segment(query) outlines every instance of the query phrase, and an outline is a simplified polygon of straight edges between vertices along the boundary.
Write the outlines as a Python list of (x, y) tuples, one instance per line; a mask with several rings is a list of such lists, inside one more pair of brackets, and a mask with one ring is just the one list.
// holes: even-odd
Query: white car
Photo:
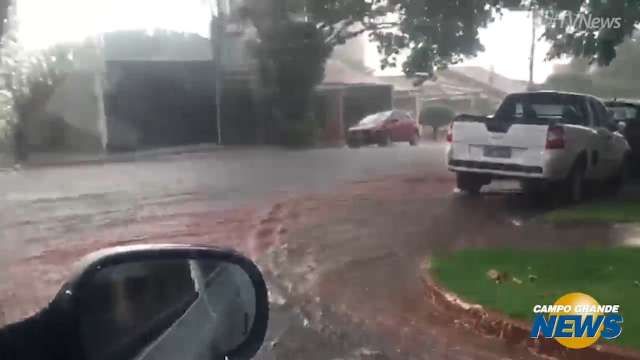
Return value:
[(596, 98), (588, 95), (554, 92), (528, 92), (508, 95), (492, 117), (460, 115), (451, 123), (447, 137), (448, 142), (447, 157), (449, 170), (456, 172), (458, 189), (470, 193), (476, 193), (493, 179), (506, 178), (521, 180), (524, 191), (543, 191), (558, 189), (572, 201), (579, 201), (583, 198), (585, 181), (601, 181), (618, 190), (624, 182), (625, 171), (630, 153), (630, 147), (602, 102)]

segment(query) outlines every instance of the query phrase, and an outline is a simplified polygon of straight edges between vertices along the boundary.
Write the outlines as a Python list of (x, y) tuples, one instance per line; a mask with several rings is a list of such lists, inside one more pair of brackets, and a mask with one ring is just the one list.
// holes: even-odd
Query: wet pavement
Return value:
[[(523, 196), (503, 189), (500, 185), (479, 197), (469, 197), (454, 193), (451, 182), (431, 176), (413, 176), (360, 184), (343, 192), (323, 197), (310, 196), (291, 203), (288, 211), (308, 219), (292, 229), (283, 240), (282, 245), (273, 249), (266, 258), (264, 268), (271, 272), (273, 288), (285, 289), (286, 297), (304, 316), (303, 324), (315, 332), (313, 336), (328, 342), (321, 348), (328, 356), (314, 356), (318, 342), (300, 340), (301, 332), (296, 332), (298, 337), (277, 339), (277, 343), (290, 351), (283, 354), (282, 359), (305, 358), (330, 359), (336, 351), (347, 355), (338, 358), (374, 359), (539, 359), (527, 349), (480, 336), (458, 324), (444, 311), (436, 307), (426, 299), (419, 269), (430, 253), (451, 251), (464, 247), (510, 246), (515, 247), (547, 247), (608, 246), (626, 243), (638, 235), (636, 226), (601, 226), (559, 227), (540, 223), (536, 217), (546, 209), (535, 206)], [(316, 215), (312, 220), (304, 213)], [(352, 328), (345, 334), (339, 331)]]
[(275, 148), (229, 148), (203, 153), (166, 156), (154, 160), (96, 165), (37, 168), (28, 168), (21, 171), (0, 173), (0, 254), (12, 253), (14, 257), (37, 254), (43, 249), (37, 244), (72, 233), (92, 231), (105, 226), (122, 225), (150, 217), (234, 208), (259, 202), (265, 204), (293, 193), (321, 191), (328, 191), (346, 182), (396, 174), (422, 168), (445, 174), (442, 144), (426, 143), (418, 147), (399, 144), (389, 148), (363, 148), (355, 150), (336, 148), (292, 151)]
[(258, 260), (268, 280), (273, 305), (268, 339), (258, 359), (524, 359), (537, 358), (524, 349), (479, 336), (459, 326), (425, 299), (418, 268), (429, 254), (469, 247), (511, 246), (541, 247), (614, 245), (638, 241), (636, 227), (604, 226), (558, 227), (539, 222), (537, 218), (545, 210), (517, 193), (513, 183), (496, 183), (481, 196), (469, 197), (454, 192), (454, 177), (445, 170), (441, 144), (428, 143), (416, 148), (400, 145), (389, 148), (333, 149), (290, 151), (271, 149), (218, 150), (212, 153), (172, 156), (156, 161), (28, 170), (0, 176), (0, 186), (6, 195), (0, 202), (0, 270), (0, 322), (31, 313), (48, 301), (69, 272), (68, 265), (90, 251), (107, 245), (143, 242), (169, 242), (231, 246)]
[[(321, 339), (333, 339), (323, 348), (348, 354), (347, 359), (471, 359), (534, 358), (525, 349), (509, 349), (491, 340), (479, 339), (472, 334), (454, 326), (426, 301), (418, 270), (420, 263), (433, 247), (446, 249), (446, 240), (430, 233), (439, 221), (437, 214), (448, 211), (446, 204), (450, 199), (448, 195), (424, 194), (417, 190), (414, 200), (401, 195), (394, 201), (388, 198), (375, 196), (352, 197), (341, 206), (332, 206), (332, 213), (314, 225), (306, 225), (288, 235), (284, 246), (271, 252), (270, 263), (264, 267), (273, 271), (276, 278), (288, 292), (286, 296), (306, 315), (308, 327), (319, 333)], [(298, 358), (302, 354), (316, 354), (313, 342), (295, 340), (295, 346), (281, 358)], [(355, 329), (342, 336), (335, 328), (336, 319), (340, 319), (338, 329)], [(289, 338), (279, 339), (282, 348), (287, 348)], [(324, 351), (311, 358), (328, 359)], [(340, 201), (338, 197), (328, 202)], [(310, 207), (308, 202), (301, 207)]]

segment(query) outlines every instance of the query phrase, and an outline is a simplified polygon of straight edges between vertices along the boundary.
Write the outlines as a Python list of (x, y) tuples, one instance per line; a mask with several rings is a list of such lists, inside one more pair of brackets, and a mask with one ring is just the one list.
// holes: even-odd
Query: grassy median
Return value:
[(545, 219), (553, 223), (640, 223), (640, 199), (634, 199), (632, 200), (613, 200), (590, 202), (567, 208), (560, 209), (552, 211), (544, 215)]
[(432, 259), (432, 272), (437, 280), (446, 288), (470, 302), (480, 304), (489, 309), (499, 311), (511, 317), (523, 320), (531, 320), (533, 316), (532, 309), (535, 304), (552, 304), (562, 295), (572, 292), (581, 292), (591, 295), (601, 304), (621, 304), (621, 312), (624, 317), (623, 334), (611, 343), (640, 349), (640, 266), (640, 249), (632, 248), (616, 248), (611, 249), (537, 250), (491, 250), (487, 249), (467, 250), (444, 256), (437, 256)]

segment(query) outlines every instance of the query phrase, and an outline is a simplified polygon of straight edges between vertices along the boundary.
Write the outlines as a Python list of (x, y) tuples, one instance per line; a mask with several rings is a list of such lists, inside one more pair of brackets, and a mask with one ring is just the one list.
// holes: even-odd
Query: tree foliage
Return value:
[[(542, 37), (553, 44), (547, 57), (554, 58), (562, 56), (582, 57), (606, 66), (616, 57), (616, 47), (632, 34), (640, 22), (640, 0), (441, 0), (292, 0), (291, 5), (294, 11), (304, 11), (325, 35), (327, 43), (333, 46), (363, 32), (369, 32), (371, 40), (377, 43), (379, 52), (383, 55), (381, 67), (400, 66), (407, 75), (422, 78), (431, 77), (437, 69), (460, 62), (466, 57), (473, 56), (484, 49), (479, 38), (479, 29), (486, 26), (500, 16), (504, 8), (527, 10), (533, 5), (543, 14), (545, 28)], [(549, 19), (562, 18), (570, 13), (574, 16), (583, 15), (587, 17), (621, 18), (621, 27), (609, 29), (590, 28), (580, 21), (575, 28), (570, 21), (549, 21)], [(400, 53), (409, 54), (403, 64), (398, 64)]]
[(56, 86), (61, 81), (72, 66), (72, 53), (69, 47), (62, 45), (56, 46), (40, 51), (28, 51), (24, 49), (17, 35), (17, 19), (10, 18), (4, 23), (2, 41), (0, 47), (0, 71), (3, 75), (2, 83), (0, 87), (0, 143), (1, 147), (10, 147), (17, 152), (27, 151), (24, 149), (15, 149), (25, 145), (16, 143), (22, 141), (17, 138), (12, 138), (24, 125), (25, 119), (29, 117), (31, 112), (39, 110), (48, 101)]
[(331, 52), (331, 48), (323, 41), (320, 33), (314, 25), (304, 22), (287, 21), (280, 24), (271, 31), (263, 36), (260, 43), (255, 48), (257, 58), (261, 59), (262, 77), (269, 84), (272, 91), (272, 105), (277, 141), (286, 145), (303, 145), (311, 141), (315, 129), (308, 113), (309, 104), (315, 86), (321, 82), (324, 76), (325, 63)]
[(278, 12), (279, 7), (268, 1), (251, 0), (245, 8), (240, 9), (240, 16), (251, 21), (257, 31), (257, 38), (252, 45), (254, 55), (258, 62), (260, 77), (266, 92), (267, 101), (271, 110), (272, 140), (285, 145), (303, 145), (311, 141), (316, 128), (308, 113), (309, 105), (314, 90), (324, 77), (325, 64), (333, 48), (326, 42), (322, 32), (312, 23), (291, 18), (286, 11)]
[(638, 27), (640, 20), (640, 0), (620, 0), (616, 1), (608, 0), (537, 0), (539, 7), (543, 10), (545, 18), (563, 18), (568, 21), (570, 13), (573, 18), (580, 16), (585, 18), (620, 19), (619, 26), (604, 27), (592, 26), (587, 22), (555, 21), (546, 21), (546, 28), (542, 38), (551, 42), (552, 46), (548, 54), (548, 58), (555, 58), (565, 55), (578, 58), (585, 58), (600, 65), (609, 65), (618, 53), (616, 47), (629, 38)]
[(420, 123), (433, 129), (433, 136), (435, 140), (437, 137), (437, 133), (438, 129), (450, 123), (454, 118), (456, 114), (453, 110), (445, 106), (429, 106), (421, 110), (420, 115)]
[[(467, 56), (471, 56), (484, 49), (479, 40), (479, 28), (486, 26), (500, 10), (502, 5), (494, 1), (408, 0), (329, 0), (325, 1), (303, 0), (295, 0), (298, 9), (305, 10), (310, 20), (314, 22), (323, 33), (327, 43), (331, 46), (342, 44), (349, 38), (366, 32), (377, 45), (378, 50), (382, 56), (381, 68), (401, 66), (406, 75), (426, 79), (432, 77), (436, 69), (460, 62)], [(406, 61), (400, 65), (400, 56), (404, 53), (408, 53)]]
[(550, 75), (543, 87), (548, 89), (574, 91), (588, 93), (603, 97), (636, 97), (640, 92), (640, 85), (637, 80), (640, 75), (640, 70), (637, 66), (640, 62), (640, 35), (636, 35), (617, 47), (616, 52), (616, 58), (607, 66), (585, 65), (585, 60), (575, 59), (568, 64), (563, 72)]
[[(324, 62), (334, 47), (353, 37), (366, 33), (371, 41), (375, 42), (382, 57), (380, 67), (400, 67), (407, 76), (416, 78), (416, 84), (433, 77), (436, 70), (458, 63), (484, 50), (478, 31), (501, 16), (504, 9), (529, 11), (535, 9), (542, 17), (545, 28), (541, 37), (551, 43), (548, 59), (566, 56), (585, 59), (590, 63), (609, 65), (616, 56), (618, 46), (634, 32), (640, 22), (640, 0), (419, 0), (249, 0), (244, 12), (257, 28), (265, 57), (262, 61), (270, 62), (275, 75), (284, 70), (287, 74), (277, 75), (275, 85), (297, 84), (279, 95), (294, 99), (300, 89), (307, 88), (302, 94), (309, 94), (309, 87), (320, 81)], [(317, 34), (312, 37), (316, 48), (309, 54), (322, 55), (314, 60), (297, 50), (311, 47), (296, 47), (296, 35), (286, 34), (293, 19), (302, 19), (316, 28)], [(570, 15), (574, 17), (599, 18), (620, 18), (620, 26), (611, 28), (590, 27), (587, 22), (553, 21), (549, 19), (563, 19)], [(297, 62), (306, 64), (311, 75), (301, 82), (296, 79), (299, 69)]]

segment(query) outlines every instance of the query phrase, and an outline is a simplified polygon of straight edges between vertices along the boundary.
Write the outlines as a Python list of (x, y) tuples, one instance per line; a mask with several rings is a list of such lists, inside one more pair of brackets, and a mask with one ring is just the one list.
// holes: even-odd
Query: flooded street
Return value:
[[(323, 334), (322, 339), (337, 339), (329, 348), (348, 348), (345, 353), (352, 354), (367, 348), (369, 355), (348, 357), (356, 359), (531, 359), (540, 358), (523, 348), (480, 336), (455, 322), (447, 313), (430, 302), (425, 293), (420, 271), (429, 255), (470, 247), (543, 247), (550, 248), (618, 245), (630, 236), (631, 227), (611, 227), (600, 225), (577, 227), (559, 227), (540, 223), (534, 214), (542, 209), (533, 208), (518, 194), (491, 192), (479, 198), (467, 198), (445, 191), (451, 184), (428, 177), (406, 177), (377, 183), (362, 184), (356, 189), (329, 197), (308, 197), (292, 207), (304, 218), (305, 210), (332, 208), (331, 212), (313, 220), (287, 235), (283, 244), (268, 254), (264, 268), (272, 271), (274, 287), (282, 289), (305, 316), (307, 327)], [(297, 344), (310, 344), (293, 348), (281, 358), (331, 358), (322, 356), (313, 357), (316, 342), (292, 340)], [(287, 343), (287, 337), (274, 335), (277, 343)], [(335, 335), (341, 329), (351, 329), (347, 334)]]
[(94, 249), (116, 244), (147, 243), (186, 243), (233, 247), (257, 260), (268, 280), (272, 309), (270, 331), (258, 359), (522, 359), (537, 358), (525, 349), (478, 336), (456, 324), (426, 300), (419, 268), (430, 254), (471, 247), (560, 247), (608, 245), (634, 241), (637, 235), (632, 228), (599, 226), (563, 228), (544, 224), (537, 217), (546, 209), (533, 205), (509, 183), (495, 183), (479, 197), (468, 197), (454, 191), (456, 183), (443, 164), (441, 144), (426, 143), (419, 147), (395, 146), (391, 148), (325, 149), (286, 152), (282, 150), (221, 150), (207, 153), (176, 155), (156, 161), (56, 168), (31, 169), (1, 175), (0, 181), (6, 190), (2, 205), (2, 246), (0, 298), (3, 321), (15, 321), (47, 303), (70, 272), (68, 265)]
[(334, 190), (346, 182), (406, 173), (421, 169), (436, 175), (447, 175), (444, 164), (442, 144), (426, 143), (419, 147), (400, 145), (389, 148), (366, 148), (350, 151), (346, 149), (324, 149), (289, 151), (276, 148), (230, 148), (201, 153), (166, 156), (154, 161), (146, 161), (76, 166), (29, 168), (16, 172), (0, 172), (0, 239), (0, 251), (4, 254), (11, 252), (13, 259), (36, 255), (44, 249), (40, 244), (59, 240), (65, 242), (68, 236), (83, 232), (90, 234), (105, 227), (128, 224), (155, 217), (268, 204), (293, 194)]

